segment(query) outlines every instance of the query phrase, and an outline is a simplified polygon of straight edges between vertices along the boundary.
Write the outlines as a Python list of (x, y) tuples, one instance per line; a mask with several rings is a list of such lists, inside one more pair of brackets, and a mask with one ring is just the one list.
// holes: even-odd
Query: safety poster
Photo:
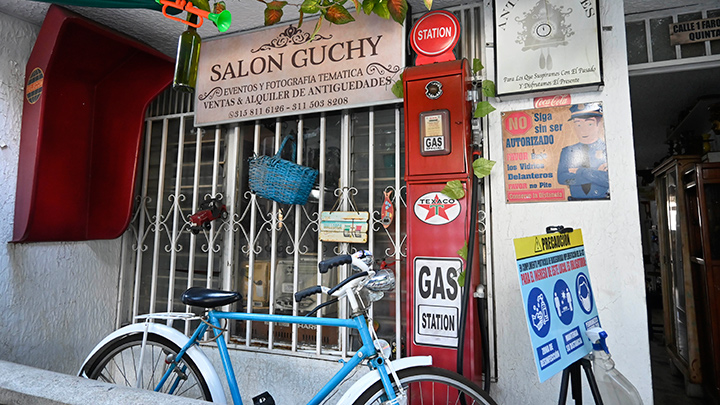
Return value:
[(519, 278), (530, 338), (540, 381), (543, 382), (592, 351), (592, 345), (586, 334), (586, 330), (600, 325), (586, 261), (581, 229), (566, 233), (553, 233), (516, 239), (514, 240)]

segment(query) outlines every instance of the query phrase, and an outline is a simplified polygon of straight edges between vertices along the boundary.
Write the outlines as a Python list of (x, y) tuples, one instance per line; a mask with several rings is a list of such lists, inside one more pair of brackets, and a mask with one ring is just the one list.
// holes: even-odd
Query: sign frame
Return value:
[(368, 235), (368, 226), (369, 212), (365, 211), (358, 212), (354, 211), (322, 211), (318, 237), (320, 241), (327, 242), (358, 243), (367, 243)]
[[(588, 106), (598, 106), (602, 108), (604, 104), (600, 101), (596, 102), (563, 105), (555, 107), (538, 108), (501, 112), (503, 152), (503, 170), (506, 202), (510, 204), (521, 203), (604, 201), (611, 200), (611, 192), (607, 151), (604, 116), (598, 117), (594, 126), (596, 130), (597, 140), (587, 146), (587, 162), (583, 158), (583, 147), (578, 130), (573, 124), (571, 108), (582, 109)], [(581, 180), (584, 184), (574, 183)], [(588, 118), (581, 115), (576, 118)]]
[(514, 239), (518, 276), (527, 326), (538, 376), (541, 383), (563, 370), (592, 351), (592, 343), (585, 332), (592, 327), (600, 327), (600, 321), (587, 265), (582, 230), (576, 229), (570, 232), (552, 233)]
[[(494, 33), (495, 43), (494, 51), (496, 98), (505, 100), (557, 94), (586, 91), (599, 91), (604, 87), (599, 0), (592, 0), (581, 3), (571, 0), (552, 0), (553, 4), (531, 0), (493, 0)], [(545, 10), (533, 11), (533, 7), (540, 7), (541, 3), (546, 5)], [(535, 18), (538, 14), (547, 16), (545, 20)], [(535, 59), (537, 49), (541, 51), (538, 59)], [(529, 66), (539, 66), (536, 71)]]
[(352, 27), (332, 25), (323, 29), (310, 42), (311, 32), (304, 29), (314, 26), (316, 19), (306, 20), (300, 29), (295, 22), (225, 35), (203, 41), (198, 68), (198, 76), (194, 100), (195, 108), (194, 126), (198, 127), (320, 112), (398, 103), (403, 102), (393, 94), (391, 89), (406, 65), (407, 56), (405, 24), (401, 25), (393, 20), (373, 19), (371, 24), (363, 20), (374, 17), (359, 13)]
[[(416, 345), (457, 348), (459, 333), (459, 313), (462, 305), (461, 301), (462, 289), (456, 279), (464, 268), (464, 262), (458, 257), (432, 257), (416, 256), (413, 261), (413, 274), (414, 280), (413, 302), (415, 318), (414, 323), (413, 340)], [(419, 265), (431, 263), (437, 264), (441, 262), (451, 265), (457, 263), (455, 270), (457, 274), (453, 277), (448, 268), (444, 270), (448, 272), (440, 279), (456, 289), (444, 289), (441, 295), (455, 293), (455, 298), (451, 300), (437, 300), (437, 286), (429, 287), (427, 292), (429, 297), (423, 297), (420, 273), (423, 269)], [(424, 322), (420, 322), (421, 315), (425, 315), (430, 308), (434, 308), (442, 313), (435, 313), (441, 317), (437, 322), (453, 322), (455, 333), (454, 337), (449, 333), (441, 331), (435, 334), (429, 333), (422, 333), (422, 326)], [(437, 274), (428, 268), (427, 280), (437, 280)], [(453, 310), (455, 310), (455, 319), (451, 318)], [(431, 322), (433, 317), (429, 317), (427, 323)], [(442, 271), (437, 266), (434, 271)], [(439, 304), (453, 304), (451, 305), (437, 305)]]

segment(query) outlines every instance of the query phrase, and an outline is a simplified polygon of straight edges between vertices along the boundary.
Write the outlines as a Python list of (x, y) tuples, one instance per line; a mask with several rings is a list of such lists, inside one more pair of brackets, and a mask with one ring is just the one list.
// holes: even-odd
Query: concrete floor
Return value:
[[(654, 332), (650, 337), (651, 364), (654, 402), (655, 405), (697, 405), (714, 404), (711, 400), (703, 398), (696, 398), (687, 396), (686, 393), (683, 374), (675, 372), (671, 366), (667, 353), (663, 345), (664, 338), (661, 327), (656, 327)], [(662, 309), (654, 309), (652, 313), (653, 324), (662, 325)]]

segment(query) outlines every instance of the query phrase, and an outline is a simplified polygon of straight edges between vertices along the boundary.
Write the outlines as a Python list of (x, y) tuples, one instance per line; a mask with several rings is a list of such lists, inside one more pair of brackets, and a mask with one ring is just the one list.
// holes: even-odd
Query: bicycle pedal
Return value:
[(272, 396), (267, 391), (251, 399), (253, 400), (253, 405), (275, 405), (275, 402)]

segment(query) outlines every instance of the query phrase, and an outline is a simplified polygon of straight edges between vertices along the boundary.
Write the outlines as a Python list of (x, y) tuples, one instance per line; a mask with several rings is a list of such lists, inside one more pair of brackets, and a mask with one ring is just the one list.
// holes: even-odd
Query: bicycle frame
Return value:
[[(227, 346), (220, 327), (220, 320), (225, 319), (229, 320), (267, 322), (278, 322), (307, 325), (345, 327), (358, 330), (363, 345), (349, 361), (343, 361), (343, 366), (308, 403), (308, 405), (316, 405), (321, 403), (349, 374), (356, 367), (366, 358), (374, 356), (377, 352), (367, 324), (366, 318), (361, 314), (349, 319), (307, 317), (283, 315), (236, 312), (229, 312), (210, 310), (208, 314), (208, 322), (215, 327), (214, 331), (216, 342), (234, 405), (243, 405), (234, 371), (231, 363)], [(159, 391), (173, 372), (177, 363), (191, 346), (197, 343), (199, 338), (204, 335), (209, 327), (207, 323), (201, 323), (195, 331), (188, 342), (177, 355), (176, 361), (172, 363), (154, 390)], [(395, 395), (390, 378), (384, 367), (382, 358), (376, 357), (370, 360), (371, 367), (378, 370), (389, 400), (395, 399)]]

